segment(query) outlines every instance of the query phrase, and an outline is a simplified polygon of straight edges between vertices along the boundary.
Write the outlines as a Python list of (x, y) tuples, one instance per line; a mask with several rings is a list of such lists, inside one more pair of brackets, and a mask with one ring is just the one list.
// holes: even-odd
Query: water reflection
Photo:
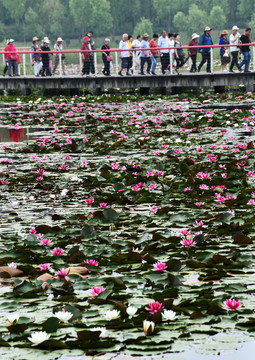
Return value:
[(25, 142), (29, 140), (33, 140), (40, 136), (35, 133), (48, 131), (51, 129), (47, 128), (32, 128), (34, 129), (28, 128), (20, 128), (16, 129), (14, 128), (0, 127), (0, 142), (14, 142), (18, 143), (21, 142)]

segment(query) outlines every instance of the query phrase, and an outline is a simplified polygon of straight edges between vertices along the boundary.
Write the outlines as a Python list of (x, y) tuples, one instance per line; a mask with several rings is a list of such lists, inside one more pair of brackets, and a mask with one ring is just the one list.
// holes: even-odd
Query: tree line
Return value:
[(68, 42), (72, 39), (81, 39), (88, 30), (93, 30), (96, 37), (110, 36), (115, 41), (122, 33), (126, 32), (136, 36), (138, 32), (146, 31), (152, 35), (152, 32), (161, 32), (162, 28), (186, 35), (196, 32), (202, 32), (206, 25), (218, 30), (226, 28), (230, 29), (234, 25), (243, 28), (250, 26), (255, 28), (255, 8), (253, 11), (254, 0), (213, 0), (209, 1), (199, 0), (181, 0), (175, 1), (163, 0), (58, 0), (0, 0), (0, 35), (2, 40), (12, 37), (19, 41), (30, 42), (33, 36), (48, 36), (53, 39), (62, 36)]

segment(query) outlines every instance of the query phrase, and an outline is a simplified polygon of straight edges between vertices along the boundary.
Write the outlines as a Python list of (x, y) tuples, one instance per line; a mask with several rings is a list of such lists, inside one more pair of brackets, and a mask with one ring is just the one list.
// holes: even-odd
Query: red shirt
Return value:
[[(198, 46), (198, 41), (196, 40), (191, 40), (188, 44), (188, 46)], [(189, 53), (192, 55), (196, 55), (198, 50), (198, 48), (192, 49), (193, 48), (189, 49)]]
[(16, 49), (14, 45), (9, 44), (9, 45), (6, 46), (6, 51), (8, 52), (6, 56), (6, 59), (9, 60), (17, 60), (17, 58)]
[(158, 50), (153, 49), (153, 48), (157, 48), (158, 46), (156, 41), (150, 40), (149, 45), (150, 49), (151, 47), (151, 52), (153, 55), (157, 55), (158, 54)]

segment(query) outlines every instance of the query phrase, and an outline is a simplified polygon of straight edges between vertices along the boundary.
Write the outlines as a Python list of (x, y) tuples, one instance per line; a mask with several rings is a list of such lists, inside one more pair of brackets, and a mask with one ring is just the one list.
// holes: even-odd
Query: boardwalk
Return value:
[(178, 89), (193, 88), (213, 87), (216, 91), (223, 92), (227, 87), (234, 86), (245, 86), (250, 91), (254, 91), (255, 77), (255, 72), (247, 73), (236, 73), (216, 72), (214, 73), (195, 73), (197, 74), (184, 73), (180, 75), (173, 75), (143, 76), (139, 75), (131, 76), (114, 76), (108, 77), (102, 76), (85, 78), (80, 76), (63, 76), (41, 77), (28, 76), (12, 77), (0, 77), (0, 89), (20, 89), (24, 93), (28, 93), (32, 89), (81, 89), (86, 88), (95, 94), (105, 89), (117, 89), (121, 88), (132, 89), (140, 89), (142, 93), (149, 93), (149, 89), (156, 88), (160, 88), (168, 93), (175, 93)]

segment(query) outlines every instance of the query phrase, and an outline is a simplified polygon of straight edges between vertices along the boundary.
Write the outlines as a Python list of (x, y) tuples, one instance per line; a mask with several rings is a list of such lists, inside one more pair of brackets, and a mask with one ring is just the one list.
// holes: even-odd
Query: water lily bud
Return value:
[(150, 335), (154, 332), (155, 324), (155, 323), (151, 321), (144, 320), (143, 323), (143, 330), (145, 335), (148, 336), (146, 335)]
[(6, 326), (14, 325), (14, 324), (18, 322), (19, 318), (19, 314), (12, 313), (14, 314), (9, 314), (7, 317), (7, 322)]
[(33, 343), (32, 347), (33, 346), (35, 346), (49, 339), (50, 338), (50, 334), (48, 334), (44, 331), (37, 331), (39, 332), (35, 332), (30, 335), (32, 336), (27, 339)]
[(131, 318), (136, 314), (137, 310), (137, 308), (130, 306), (126, 309), (126, 311), (129, 316), (129, 318)]

